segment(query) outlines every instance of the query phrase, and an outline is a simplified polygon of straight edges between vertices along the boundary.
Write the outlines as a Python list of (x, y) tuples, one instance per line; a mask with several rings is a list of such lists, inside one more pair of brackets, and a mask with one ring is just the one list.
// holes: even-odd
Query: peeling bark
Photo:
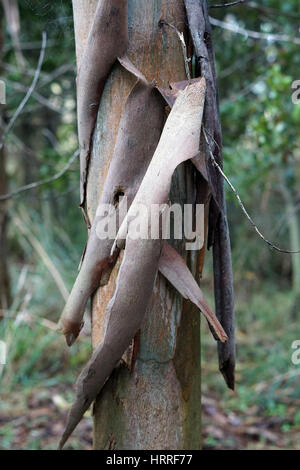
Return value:
[(186, 87), (179, 95), (168, 117), (159, 142), (149, 166), (135, 198), (120, 228), (117, 236), (116, 245), (121, 248), (126, 237), (127, 230), (131, 220), (138, 211), (137, 205), (142, 204), (148, 209), (149, 214), (152, 204), (165, 204), (168, 200), (172, 176), (177, 166), (185, 161), (194, 157), (199, 151), (200, 134), (205, 93), (205, 80), (202, 79)]
[[(213, 166), (209, 154), (209, 149), (206, 149), (206, 163), (209, 187), (213, 197), (210, 204), (209, 221), (208, 247), (213, 246), (214, 286), (216, 313), (229, 338), (225, 344), (218, 344), (219, 367), (229, 388), (234, 389), (235, 349), (234, 324), (234, 298), (230, 240), (226, 212), (226, 206), (224, 194), (224, 185), (222, 177)], [(211, 149), (218, 164), (222, 166), (222, 135), (218, 99), (218, 91), (214, 52), (212, 40), (212, 32), (209, 20), (206, 0), (184, 0), (188, 18), (189, 28), (193, 42), (197, 61), (198, 73), (206, 79), (206, 99), (203, 120), (203, 125), (209, 136)]]
[[(121, 195), (126, 196), (129, 207), (139, 187), (159, 140), (164, 121), (164, 107), (163, 102), (153, 84), (149, 84), (143, 76), (139, 74), (139, 79), (129, 94), (121, 120), (115, 148), (101, 197), (99, 205), (115, 203)], [(93, 222), (86, 249), (82, 262), (80, 270), (60, 320), (60, 325), (69, 345), (73, 344), (81, 329), (84, 311), (89, 298), (99, 285), (105, 285), (108, 281), (109, 276), (119, 254), (111, 255), (111, 250), (113, 243), (113, 239), (99, 240), (96, 231), (97, 225), (102, 216), (96, 216)], [(120, 212), (118, 212), (117, 222), (122, 222)], [(131, 68), (135, 76), (139, 73)], [(128, 69), (129, 64), (123, 60)]]
[(132, 240), (128, 237), (124, 256), (118, 276), (114, 295), (108, 305), (106, 315), (106, 323), (104, 339), (95, 350), (91, 359), (80, 375), (76, 384), (76, 392), (75, 401), (69, 413), (67, 425), (59, 446), (61, 449), (73, 431), (90, 405), (94, 400), (129, 345), (131, 340), (141, 325), (147, 306), (150, 301), (158, 266), (161, 249), (161, 240)]
[[(203, 107), (204, 83), (198, 80), (187, 89), (187, 82), (181, 82), (172, 86), (179, 96), (179, 90), (185, 91), (172, 110), (166, 124), (166, 132), (161, 136), (160, 144), (148, 169), (148, 165), (161, 132), (164, 115), (163, 105), (153, 85), (149, 85), (141, 73), (125, 58), (120, 61), (123, 66), (137, 77), (138, 81), (129, 95), (121, 121), (116, 146), (103, 191), (100, 204), (114, 204), (116, 196), (126, 196), (129, 208), (140, 186), (143, 177), (146, 172), (137, 200), (150, 207), (154, 200), (160, 204), (166, 203), (168, 198), (172, 175), (177, 165), (197, 153), (199, 145), (201, 116)], [(83, 315), (88, 299), (99, 285), (104, 285), (108, 282), (109, 276), (118, 256), (118, 252), (111, 254), (112, 240), (99, 240), (95, 229), (101, 217), (97, 216), (94, 220), (86, 250), (80, 270), (61, 318), (60, 325), (69, 346), (73, 344), (83, 325)], [(223, 341), (225, 335), (218, 330), (217, 336)], [(175, 123), (180, 119), (185, 126)], [(159, 177), (154, 183), (154, 177), (159, 172)], [(122, 222), (119, 211), (117, 221)], [(190, 93), (189, 99), (184, 98)], [(152, 199), (147, 201), (149, 194)]]
[(78, 133), (80, 149), (81, 175), (81, 197), (80, 206), (84, 208), (86, 197), (87, 174), (88, 174), (92, 135), (94, 130), (101, 97), (105, 82), (111, 68), (118, 56), (122, 56), (126, 49), (128, 37), (127, 28), (128, 21), (127, 8), (127, 0), (99, 0), (87, 41), (80, 64), (77, 80), (78, 112)]
[[(118, 276), (114, 295), (108, 305), (107, 312), (105, 318), (106, 323), (104, 337), (102, 342), (95, 351), (91, 360), (78, 379), (75, 402), (69, 414), (67, 426), (60, 445), (62, 447), (71, 433), (106, 381), (140, 327), (153, 291), (155, 278), (158, 270), (162, 244), (161, 239), (133, 239), (133, 224), (129, 223), (126, 227), (126, 242), (125, 253)], [(164, 204), (169, 196), (172, 175), (178, 165), (187, 159), (191, 158), (198, 151), (205, 92), (205, 81), (201, 80), (186, 87), (179, 95), (166, 122), (158, 145), (141, 184), (126, 217), (130, 219), (131, 211), (140, 200), (149, 210), (153, 203)], [(195, 289), (196, 282), (183, 292), (199, 306), (213, 325), (223, 342), (228, 338), (214, 317), (200, 290)], [(172, 251), (173, 264), (167, 250), (160, 266), (176, 284), (185, 265)], [(148, 211), (146, 220), (141, 220), (141, 224), (149, 228)], [(172, 265), (177, 274), (172, 278), (169, 270)], [(124, 229), (125, 219), (120, 228), (120, 235)], [(120, 131), (122, 136), (123, 128), (121, 119)], [(119, 168), (112, 166), (116, 173)], [(183, 285), (181, 282), (180, 288), (181, 292)], [(189, 273), (187, 268), (185, 274)]]
[[(232, 360), (232, 320), (230, 256), (222, 180), (211, 165), (205, 145), (200, 141), (201, 125), (205, 91), (205, 78), (207, 83), (204, 124), (221, 161), (221, 132), (219, 120), (214, 60), (205, 1), (185, 0), (128, 0), (128, 23), (129, 39), (127, 44), (127, 27), (120, 16), (122, 26), (119, 37), (111, 21), (107, 21), (109, 52), (105, 45), (100, 51), (99, 44), (104, 24), (98, 15), (100, 7), (107, 16), (111, 2), (87, 0), (87, 18), (79, 20), (79, 11), (83, 11), (83, 0), (73, 0), (75, 17), (77, 58), (81, 73), (84, 59), (94, 54), (94, 61), (87, 62), (92, 78), (92, 89), (78, 87), (78, 113), (83, 110), (80, 142), (85, 141), (85, 152), (81, 167), (83, 206), (86, 200), (89, 217), (93, 222), (82, 266), (73, 304), (77, 309), (75, 316), (77, 328), (71, 330), (71, 342), (77, 334), (86, 300), (99, 284), (103, 286), (93, 296), (93, 339), (95, 351), (90, 362), (79, 377), (75, 402), (72, 408), (61, 446), (103, 386), (95, 407), (95, 448), (105, 448), (114, 436), (114, 448), (177, 449), (199, 448), (200, 411), (199, 406), (199, 315), (190, 301), (182, 301), (161, 274), (157, 274), (159, 268), (182, 294), (196, 304), (209, 319), (223, 342), (230, 329), (230, 348), (220, 350), (220, 358)], [(183, 243), (176, 242), (178, 253), (171, 248), (160, 257), (161, 240), (132, 240), (132, 225), (128, 230), (125, 221), (130, 221), (138, 202), (148, 205), (167, 203), (168, 199), (194, 203), (202, 201), (207, 207), (211, 192), (209, 246), (214, 242), (215, 288), (220, 285), (217, 306), (225, 331), (215, 318), (196, 282), (179, 254), (183, 252)], [(121, 212), (116, 198), (121, 195), (129, 196), (131, 206), (124, 220), (119, 220), (120, 226), (116, 247), (111, 251), (111, 241), (99, 244), (96, 235), (97, 219), (96, 210), (98, 202), (114, 203)], [(160, 27), (162, 19), (180, 30), (186, 23), (184, 3), (188, 14), (189, 25), (203, 79), (194, 80), (186, 87), (184, 61), (178, 39), (174, 32)], [(135, 366), (130, 371), (121, 366), (111, 374), (138, 329), (140, 333), (139, 350), (135, 344)], [(163, 130), (163, 105), (154, 83), (172, 107)], [(192, 273), (196, 273), (199, 262), (197, 253), (189, 253), (188, 257)], [(229, 369), (223, 370), (228, 383), (232, 385), (232, 362)], [(157, 99), (157, 113), (146, 113), (148, 97), (151, 108)], [(196, 178), (196, 173), (187, 159), (191, 159), (200, 173)], [(143, 96), (139, 106), (130, 108), (131, 104)], [(86, 105), (96, 103), (95, 114)], [(139, 146), (145, 150), (142, 157), (138, 150)], [(136, 112), (140, 106), (143, 112), (138, 116)], [(149, 418), (153, 424), (149, 435)], [(118, 251), (125, 246), (124, 256)], [(90, 84), (86, 72), (85, 84)], [(87, 40), (89, 24), (92, 28)], [(166, 91), (171, 82), (171, 93)]]
[(188, 299), (198, 307), (204, 315), (214, 332), (214, 337), (224, 343), (228, 338), (224, 330), (212, 311), (205, 297), (183, 259), (172, 246), (165, 242), (159, 262), (159, 270), (178, 291), (186, 299)]

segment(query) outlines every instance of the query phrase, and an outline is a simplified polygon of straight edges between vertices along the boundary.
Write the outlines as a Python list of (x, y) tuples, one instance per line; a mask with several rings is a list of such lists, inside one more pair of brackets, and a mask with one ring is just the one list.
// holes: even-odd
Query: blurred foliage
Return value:
[[(267, 238), (279, 246), (296, 250), (300, 248), (299, 230), (300, 176), (300, 105), (292, 104), (292, 81), (299, 79), (299, 67), (300, 59), (299, 46), (289, 42), (277, 42), (259, 41), (215, 27), (214, 40), (219, 79), (224, 151), (224, 171), (235, 186), (252, 217)], [(235, 394), (225, 390), (222, 378), (216, 375), (217, 365), (215, 355), (215, 346), (205, 331), (202, 344), (204, 394), (215, 398), (227, 416), (233, 411), (246, 419), (249, 414), (266, 419), (270, 416), (281, 419), (278, 431), (288, 432), (279, 446), (295, 448), (297, 439), (291, 437), (299, 430), (300, 368), (291, 362), (291, 343), (300, 337), (300, 320), (299, 281), (293, 282), (300, 266), (300, 255), (285, 255), (272, 251), (258, 237), (242, 214), (234, 195), (227, 186), (228, 210), (231, 234), (236, 297), (237, 351), (237, 385)], [(300, 11), (298, 1), (282, 2), (274, 1), (255, 2), (261, 6), (278, 10), (275, 14), (243, 5), (233, 8), (210, 11), (211, 15), (228, 22), (233, 22), (247, 29), (261, 32), (283, 33), (299, 37)], [(204, 442), (209, 447), (221, 447), (218, 439), (208, 434)], [(252, 441), (249, 436), (242, 448), (252, 448)], [(208, 265), (204, 281), (211, 276), (212, 270)], [(294, 215), (294, 230), (290, 222)], [(279, 12), (291, 14), (290, 18)], [(227, 448), (235, 448), (229, 443)]]
[[(57, 282), (32, 242), (33, 238), (38, 241), (59, 273), (66, 289), (71, 288), (86, 238), (86, 230), (77, 206), (79, 199), (79, 164), (75, 163), (61, 178), (8, 201), (7, 208), (9, 216), (8, 231), (9, 266), (13, 302), (0, 323), (0, 338), (8, 343), (8, 363), (1, 371), (0, 448), (54, 448), (57, 428), (49, 442), (36, 429), (45, 429), (45, 424), (36, 424), (30, 408), (38, 407), (47, 422), (60, 414), (60, 407), (72, 401), (71, 383), (90, 353), (89, 341), (85, 338), (70, 351), (66, 350), (63, 340), (54, 328), (64, 304)], [(299, 79), (300, 47), (290, 42), (256, 40), (214, 27), (214, 40), (219, 79), (224, 148), (224, 168), (259, 227), (272, 242), (285, 248), (299, 248), (300, 105), (292, 104), (292, 81)], [(300, 402), (299, 367), (291, 364), (291, 342), (300, 338), (299, 315), (299, 300), (295, 278), (299, 269), (300, 255), (295, 262), (291, 256), (273, 252), (257, 236), (243, 215), (233, 195), (227, 187), (228, 211), (232, 240), (236, 301), (238, 357), (236, 394), (227, 391), (217, 369), (215, 345), (203, 324), (203, 393), (215, 398), (228, 416), (234, 411), (242, 416), (251, 413), (267, 418), (271, 416), (280, 418), (280, 431), (288, 435), (300, 426), (300, 411), (294, 404)], [(32, 81), (40, 52), (42, 32), (47, 31), (47, 50), (39, 81), (34, 93), (9, 135), (6, 144), (7, 163), (6, 168), (10, 190), (33, 181), (52, 176), (63, 167), (77, 146), (75, 83), (75, 50), (71, 2), (59, 0), (48, 2), (20, 0), (22, 50), (26, 63), (24, 70), (18, 66), (8, 29), (5, 35), (2, 75), (7, 85), (6, 122), (10, 119)], [(230, 8), (210, 10), (211, 16), (263, 33), (283, 33), (299, 37), (299, 0), (285, 2), (266, 0), (258, 4), (279, 12), (242, 5)], [(212, 274), (211, 259), (208, 253), (202, 288), (212, 297)], [(205, 443), (209, 447), (235, 447), (230, 437), (226, 442), (208, 432)], [(22, 436), (17, 435), (14, 410), (29, 416)], [(70, 446), (82, 449), (85, 444), (75, 436)], [(285, 446), (294, 446), (287, 438)]]

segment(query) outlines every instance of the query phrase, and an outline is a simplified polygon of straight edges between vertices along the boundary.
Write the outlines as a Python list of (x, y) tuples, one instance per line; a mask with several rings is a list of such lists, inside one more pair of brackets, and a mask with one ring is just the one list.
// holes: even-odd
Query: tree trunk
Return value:
[[(294, 203), (292, 191), (289, 188), (285, 181), (281, 181), (280, 188), (286, 204), (287, 223), (291, 250), (298, 250), (300, 243), (300, 236), (299, 219), (298, 214), (296, 210), (296, 204)], [(292, 282), (293, 304), (291, 310), (292, 318), (297, 321), (299, 314), (300, 292), (300, 257), (296, 255), (291, 255), (292, 275)]]
[[(6, 202), (2, 201), (0, 204), (0, 320), (10, 305), (10, 287), (8, 270), (7, 265), (7, 246), (6, 248), (7, 219)], [(7, 191), (7, 182), (5, 164), (5, 149), (3, 146), (0, 150), (0, 194), (5, 194)], [(0, 76), (2, 71), (1, 63), (2, 59), (2, 53), (4, 41), (4, 22), (2, 18), (0, 21)], [(3, 117), (3, 105), (0, 104), (0, 142), (1, 140), (1, 132), (4, 126)], [(2, 15), (1, 6), (0, 8), (0, 12)]]
[[(199, 449), (201, 444), (200, 335), (200, 323), (199, 312), (189, 302), (182, 299), (162, 276), (158, 275), (155, 289), (139, 337), (134, 346), (137, 356), (132, 371), (123, 363), (115, 370), (103, 389), (95, 404), (94, 411), (94, 449)], [(161, 18), (181, 30), (185, 29), (186, 19), (183, 0), (128, 0), (129, 39), (128, 55), (135, 66), (139, 68), (149, 81), (155, 80), (161, 86), (168, 87), (169, 83), (186, 79), (184, 63), (180, 41), (172, 29), (158, 26)], [(107, 80), (102, 97), (94, 136), (87, 188), (87, 209), (90, 220), (93, 219), (112, 156), (121, 115), (127, 97), (135, 81), (119, 64), (115, 64)], [(97, 0), (73, 0), (77, 62), (78, 67), (97, 4)], [(99, 289), (93, 298), (92, 309), (93, 326), (92, 331), (93, 347), (97, 345), (102, 338), (105, 307), (113, 294), (119, 261), (112, 274), (108, 285)], [(190, 162), (178, 168), (173, 178), (171, 200), (183, 204), (195, 202), (195, 172)], [(194, 252), (184, 253), (184, 243), (176, 241), (176, 249), (186, 258), (192, 272), (197, 279), (198, 254)]]

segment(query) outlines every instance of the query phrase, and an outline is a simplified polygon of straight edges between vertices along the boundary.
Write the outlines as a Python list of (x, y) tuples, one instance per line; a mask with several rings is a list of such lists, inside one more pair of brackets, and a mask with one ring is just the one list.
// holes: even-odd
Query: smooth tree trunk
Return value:
[[(7, 261), (7, 216), (6, 201), (0, 201), (0, 320), (4, 315), (10, 304), (11, 299), (10, 296), (10, 285)], [(5, 194), (7, 191), (7, 180), (5, 160), (5, 149), (3, 145), (0, 151), (0, 194)], [(0, 78), (1, 76), (2, 69), (1, 65), (3, 47), (4, 43), (4, 17), (0, 18)], [(2, 139), (2, 132), (4, 125), (4, 105), (0, 103), (0, 142)], [(0, 4), (0, 15), (2, 15), (2, 7)]]
[[(282, 181), (280, 186), (281, 192), (284, 198), (286, 206), (286, 210), (287, 218), (286, 220), (289, 236), (291, 250), (298, 250), (300, 245), (300, 227), (299, 218), (292, 192), (289, 188), (285, 181)], [(291, 310), (292, 315), (295, 320), (297, 320), (299, 316), (300, 292), (300, 259), (299, 255), (291, 255), (292, 279), (292, 284), (293, 302)]]
[[(189, 301), (183, 299), (159, 273), (151, 300), (140, 334), (136, 336), (133, 347), (134, 360), (123, 361), (115, 370), (98, 397), (94, 407), (94, 448), (100, 449), (199, 449), (201, 445), (200, 332), (200, 313)], [(182, 31), (187, 23), (183, 1), (179, 0), (128, 0), (129, 41), (128, 54), (134, 65), (140, 69), (149, 82), (155, 80), (159, 86), (168, 87), (169, 82), (186, 80), (184, 63), (180, 41), (172, 29), (158, 25), (162, 18)], [(116, 62), (106, 82), (100, 105), (93, 141), (87, 188), (87, 210), (89, 218), (93, 220), (112, 156), (122, 111), (129, 93), (136, 80)], [(97, 0), (73, 0), (77, 63), (78, 68), (97, 5)], [(92, 304), (92, 335), (93, 347), (99, 344), (103, 334), (105, 308), (113, 294), (120, 261), (118, 261), (108, 284), (95, 293)], [(176, 170), (171, 188), (171, 200), (182, 204), (195, 202), (196, 193), (195, 182), (195, 170), (189, 161)], [(198, 252), (185, 252), (183, 242), (176, 240), (175, 247), (185, 258), (194, 276), (198, 281)]]

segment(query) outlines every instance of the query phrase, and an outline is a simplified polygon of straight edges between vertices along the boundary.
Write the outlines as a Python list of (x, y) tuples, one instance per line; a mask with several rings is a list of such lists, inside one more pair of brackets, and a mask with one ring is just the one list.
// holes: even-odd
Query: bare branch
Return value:
[(62, 75), (63, 75), (68, 72), (72, 72), (75, 73), (75, 69), (74, 65), (71, 61), (70, 63), (65, 63), (60, 66), (51, 73), (51, 74), (44, 76), (38, 88), (44, 87), (46, 84), (50, 83)]
[[(209, 153), (213, 164), (222, 176), (229, 186), (236, 197), (243, 212), (250, 223), (259, 236), (263, 240), (273, 249), (279, 252), (291, 254), (299, 254), (300, 250), (295, 251), (282, 249), (275, 245), (267, 239), (265, 237), (258, 228), (249, 214), (246, 209), (237, 191), (229, 179), (225, 174), (222, 169), (218, 164), (211, 150), (211, 144), (208, 139), (206, 129), (203, 128), (203, 133), (207, 144), (209, 148)], [(218, 145), (211, 135), (210, 136), (216, 145)]]
[(245, 6), (249, 8), (256, 9), (264, 13), (271, 14), (279, 16), (284, 16), (288, 18), (295, 19), (299, 19), (300, 15), (295, 13), (290, 13), (286, 12), (273, 8), (258, 4), (257, 3), (250, 0), (238, 0), (228, 3), (211, 5), (207, 8), (211, 9), (224, 8), (241, 5), (241, 4), (245, 4)]
[(72, 164), (78, 156), (79, 154), (79, 150), (76, 150), (70, 158), (67, 163), (62, 170), (57, 173), (51, 177), (28, 184), (17, 189), (7, 194), (1, 195), (0, 196), (0, 201), (9, 199), (14, 197), (19, 194), (28, 190), (30, 190), (42, 185), (52, 182), (58, 179), (65, 173), (68, 171)]
[(250, 1), (251, 0), (238, 0), (233, 2), (222, 4), (210, 5), (209, 8), (221, 8), (235, 6), (240, 4), (244, 4)]
[[(42, 48), (41, 47), (40, 41), (37, 41), (33, 42), (22, 42), (21, 45), (21, 50), (26, 50), (30, 51), (38, 49)], [(54, 47), (59, 45), (59, 43), (52, 40), (48, 40), (50, 41), (47, 41), (47, 47)], [(13, 49), (12, 48), (10, 44), (6, 44), (3, 50), (4, 54), (5, 54)]]
[(283, 16), (291, 19), (298, 20), (300, 19), (300, 14), (292, 13), (285, 12), (280, 10), (262, 5), (256, 3), (251, 1), (246, 6), (249, 8), (256, 9), (264, 13), (279, 16)]
[(251, 30), (246, 29), (234, 23), (225, 22), (215, 18), (209, 17), (210, 21), (212, 25), (217, 26), (230, 31), (234, 33), (240, 34), (250, 38), (262, 40), (271, 41), (290, 42), (295, 44), (300, 45), (300, 38), (285, 34), (281, 34), (263, 33)]
[[(36, 99), (41, 105), (46, 107), (52, 111), (61, 114), (62, 110), (58, 107), (54, 105), (51, 101), (36, 91), (32, 91), (32, 97)], [(21, 84), (22, 83), (18, 83), (6, 79), (6, 82), (13, 88), (18, 91), (22, 92), (27, 91), (27, 87)]]
[(0, 151), (3, 146), (3, 144), (8, 134), (12, 128), (31, 96), (35, 88), (39, 78), (44, 58), (47, 42), (47, 37), (46, 32), (43, 32), (42, 41), (42, 45), (39, 58), (38, 64), (35, 73), (33, 81), (24, 98), (18, 107), (16, 111), (6, 127), (3, 135), (0, 141)]

